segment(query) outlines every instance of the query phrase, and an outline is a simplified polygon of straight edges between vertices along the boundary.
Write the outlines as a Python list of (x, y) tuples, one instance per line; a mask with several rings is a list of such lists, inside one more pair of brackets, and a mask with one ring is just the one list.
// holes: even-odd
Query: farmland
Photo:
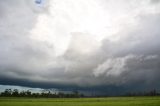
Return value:
[(160, 97), (115, 97), (97, 98), (5, 98), (1, 97), (0, 100), (0, 106), (160, 106)]

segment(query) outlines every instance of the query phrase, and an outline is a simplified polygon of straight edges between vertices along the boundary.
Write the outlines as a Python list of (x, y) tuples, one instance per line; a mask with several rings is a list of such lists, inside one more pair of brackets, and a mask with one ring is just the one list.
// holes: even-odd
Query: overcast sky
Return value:
[(67, 88), (76, 86), (82, 88), (112, 86), (124, 87), (128, 85), (143, 89), (147, 87), (153, 89), (153, 88), (158, 89), (160, 88), (160, 41), (160, 0), (0, 0), (0, 85), (13, 85), (44, 88), (57, 87)]

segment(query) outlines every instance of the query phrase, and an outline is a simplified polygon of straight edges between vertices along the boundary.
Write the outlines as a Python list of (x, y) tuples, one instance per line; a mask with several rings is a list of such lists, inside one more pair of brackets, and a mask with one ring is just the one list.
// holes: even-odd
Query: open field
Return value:
[(109, 97), (107, 98), (67, 98), (69, 99), (65, 98), (36, 98), (38, 99), (34, 98), (0, 98), (0, 106), (160, 106), (160, 97)]

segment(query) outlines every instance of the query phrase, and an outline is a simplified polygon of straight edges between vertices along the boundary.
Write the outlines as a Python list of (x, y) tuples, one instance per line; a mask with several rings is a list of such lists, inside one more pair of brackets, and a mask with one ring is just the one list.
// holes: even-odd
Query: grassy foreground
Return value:
[(0, 106), (160, 106), (160, 97), (111, 97), (107, 98), (71, 98), (67, 99), (61, 98), (54, 99), (50, 98), (49, 99), (41, 98), (35, 99), (37, 98), (32, 99), (34, 98), (0, 98)]

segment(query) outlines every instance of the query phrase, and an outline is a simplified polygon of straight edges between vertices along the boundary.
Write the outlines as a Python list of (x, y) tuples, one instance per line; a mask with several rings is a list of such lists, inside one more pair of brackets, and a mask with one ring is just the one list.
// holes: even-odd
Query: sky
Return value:
[(140, 90), (160, 89), (160, 46), (160, 0), (82, 0), (0, 0), (0, 84), (2, 89), (4, 85), (9, 85), (42, 88), (48, 88), (71, 89), (73, 88), (86, 90), (91, 89), (107, 92), (113, 91)]

